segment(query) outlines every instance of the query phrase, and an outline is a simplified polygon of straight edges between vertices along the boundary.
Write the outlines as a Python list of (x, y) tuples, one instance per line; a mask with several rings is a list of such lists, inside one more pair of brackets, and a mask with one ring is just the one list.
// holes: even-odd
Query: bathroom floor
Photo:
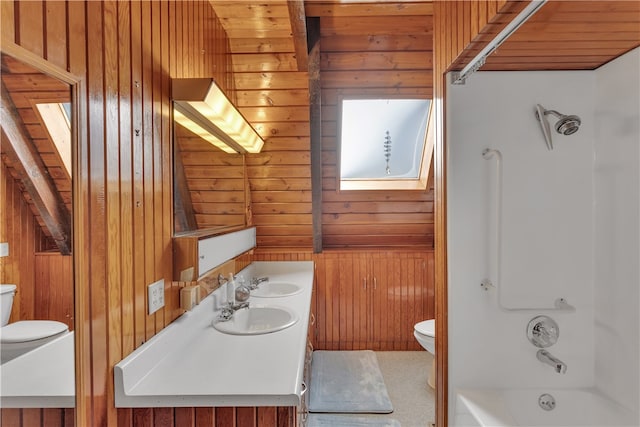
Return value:
[(399, 421), (402, 427), (429, 427), (435, 421), (435, 391), (427, 385), (427, 375), (430, 369), (432, 361), (432, 355), (426, 351), (377, 351), (376, 355), (394, 411), (390, 414), (375, 414), (365, 415), (361, 414), (353, 415), (361, 418), (365, 417), (378, 420), (387, 418)]

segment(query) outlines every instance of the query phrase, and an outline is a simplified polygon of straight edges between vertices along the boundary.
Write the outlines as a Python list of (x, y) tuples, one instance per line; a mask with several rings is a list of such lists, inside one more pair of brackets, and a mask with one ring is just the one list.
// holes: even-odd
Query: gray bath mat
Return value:
[(312, 360), (311, 375), (309, 412), (324, 413), (391, 413), (393, 409), (374, 351), (364, 350), (366, 351), (314, 351)]
[(375, 416), (366, 417), (326, 414), (309, 414), (307, 421), (307, 427), (401, 427), (401, 423), (394, 419), (376, 419)]

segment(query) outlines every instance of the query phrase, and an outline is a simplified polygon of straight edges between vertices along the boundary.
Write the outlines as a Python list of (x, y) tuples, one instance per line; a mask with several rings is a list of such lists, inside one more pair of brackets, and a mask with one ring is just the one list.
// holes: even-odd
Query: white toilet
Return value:
[(414, 325), (414, 335), (416, 339), (421, 345), (422, 347), (434, 356), (427, 382), (430, 387), (435, 388), (435, 319), (431, 319), (420, 322)]
[(62, 322), (45, 320), (34, 320), (18, 321), (8, 325), (14, 296), (16, 289), (16, 285), (0, 285), (0, 315), (1, 319), (0, 336), (0, 363), (4, 363), (44, 344), (68, 333), (68, 326)]

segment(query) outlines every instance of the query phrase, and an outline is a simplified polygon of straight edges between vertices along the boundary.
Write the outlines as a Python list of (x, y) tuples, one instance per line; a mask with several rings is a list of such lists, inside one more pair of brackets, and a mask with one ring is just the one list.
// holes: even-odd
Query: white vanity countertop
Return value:
[(0, 408), (75, 408), (75, 400), (74, 333), (70, 332), (27, 353), (0, 365)]
[(309, 261), (290, 262), (255, 262), (240, 273), (246, 278), (269, 276), (271, 282), (283, 282), (294, 283), (302, 287), (303, 291), (294, 295), (276, 298), (250, 298), (251, 306), (265, 305), (286, 307), (295, 312), (299, 319), (294, 325), (281, 331), (260, 335), (228, 335), (213, 329), (212, 322), (217, 316), (215, 309), (224, 300), (223, 289), (216, 290), (191, 311), (186, 313), (114, 367), (116, 407), (172, 407), (213, 406), (298, 406), (301, 397), (309, 313), (313, 283), (314, 263)]

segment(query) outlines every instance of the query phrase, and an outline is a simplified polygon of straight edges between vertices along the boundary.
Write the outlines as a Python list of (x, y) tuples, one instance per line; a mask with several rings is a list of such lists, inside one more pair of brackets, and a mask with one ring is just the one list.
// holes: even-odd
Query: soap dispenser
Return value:
[(237, 284), (235, 291), (235, 300), (238, 302), (244, 302), (248, 300), (250, 296), (250, 288), (246, 284), (246, 282), (243, 276), (236, 276)]
[(229, 278), (226, 283), (226, 290), (227, 304), (232, 307), (235, 303), (235, 284), (234, 280), (233, 275), (234, 274), (230, 273)]

